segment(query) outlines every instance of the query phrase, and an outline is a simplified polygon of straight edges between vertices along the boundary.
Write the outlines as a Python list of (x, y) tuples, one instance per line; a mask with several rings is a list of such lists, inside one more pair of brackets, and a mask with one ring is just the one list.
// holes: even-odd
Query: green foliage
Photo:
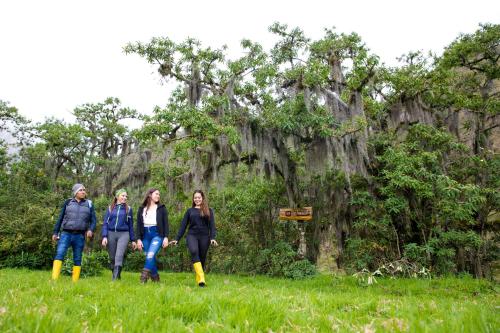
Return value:
[(284, 242), (278, 242), (271, 248), (264, 249), (260, 251), (259, 255), (256, 259), (257, 272), (261, 274), (266, 274), (272, 276), (283, 276), (293, 262), (296, 255), (295, 251), (293, 251), (290, 245)]
[[(410, 128), (404, 141), (391, 144), (383, 141), (374, 142), (375, 151), (379, 151), (379, 175), (369, 190), (363, 182), (353, 193), (351, 204), (354, 209), (353, 233), (346, 245), (346, 255), (350, 268), (356, 270), (367, 268), (372, 272), (388, 261), (404, 259), (416, 266), (430, 268), (435, 274), (443, 274), (457, 271), (457, 250), (462, 250), (461, 259), (477, 257), (483, 244), (480, 234), (470, 229), (477, 225), (476, 216), (486, 201), (485, 191), (475, 184), (467, 183), (470, 178), (464, 177), (456, 178), (455, 168), (463, 168), (468, 158), (468, 150), (460, 144), (448, 133), (429, 126), (415, 125)], [(474, 263), (467, 262), (468, 269), (473, 270)], [(384, 149), (378, 149), (375, 145), (381, 145)]]
[(47, 253), (32, 253), (23, 251), (18, 254), (9, 255), (3, 258), (0, 263), (0, 267), (22, 268), (35, 269), (46, 268), (52, 262), (51, 258), (47, 256)]
[[(50, 233), (62, 203), (74, 181), (83, 182), (90, 190), (98, 215), (104, 211), (117, 180), (128, 149), (139, 144), (155, 155), (148, 166), (147, 183), (134, 185), (159, 187), (169, 207), (172, 230), (177, 230), (184, 209), (190, 205), (189, 180), (193, 175), (193, 160), (206, 167), (202, 181), (207, 181), (216, 170), (219, 180), (206, 188), (216, 215), (220, 247), (211, 249), (208, 266), (211, 271), (256, 273), (297, 278), (312, 275), (315, 269), (310, 262), (296, 258), (299, 228), (295, 223), (278, 223), (277, 208), (312, 200), (321, 218), (307, 226), (308, 258), (314, 261), (323, 224), (336, 223), (339, 238), (347, 237), (339, 262), (349, 270), (370, 272), (386, 266), (386, 274), (404, 260), (408, 267), (426, 267), (436, 274), (469, 272), (479, 276), (498, 258), (497, 233), (494, 216), (500, 211), (500, 157), (493, 152), (492, 133), (498, 126), (498, 57), (499, 25), (484, 24), (474, 33), (461, 35), (447, 47), (441, 57), (411, 51), (401, 57), (401, 67), (385, 68), (356, 33), (346, 34), (328, 28), (321, 39), (311, 40), (299, 29), (275, 22), (269, 29), (277, 41), (268, 52), (258, 43), (245, 39), (241, 43), (243, 56), (227, 60), (225, 46), (215, 50), (190, 37), (181, 43), (165, 38), (154, 38), (148, 43), (129, 43), (124, 52), (137, 54), (158, 67), (161, 78), (179, 83), (165, 106), (156, 107), (152, 115), (146, 117), (122, 105), (117, 98), (109, 98), (100, 103), (88, 103), (74, 108), (75, 124), (51, 118), (33, 125), (19, 115), (16, 108), (0, 100), (0, 130), (13, 129), (20, 134), (28, 132), (35, 141), (21, 140), (24, 145), (17, 156), (8, 157), (6, 144), (0, 145), (0, 264), (5, 266), (48, 267), (53, 254)], [(436, 120), (436, 127), (414, 124), (406, 131), (387, 129), (389, 111), (408, 102), (417, 103)], [(307, 151), (323, 145), (331, 148), (331, 142), (344, 145), (346, 154), (334, 152), (334, 166), (343, 165), (344, 171), (332, 169), (313, 174), (307, 168)], [(168, 249), (157, 258), (161, 268), (176, 271), (191, 269), (189, 256), (183, 246)], [(365, 134), (369, 134), (368, 175), (352, 175), (350, 149), (363, 144)], [(463, 112), (467, 119), (459, 136), (473, 140), (470, 148), (458, 142), (452, 133), (440, 127), (446, 125), (449, 112)], [(273, 147), (266, 147), (266, 154), (254, 147), (244, 150), (249, 139), (261, 134), (272, 136)], [(89, 269), (104, 261), (94, 242), (89, 243)], [(349, 206), (334, 212), (329, 202), (339, 192), (349, 199)], [(130, 253), (126, 269), (139, 270), (143, 264), (142, 253)], [(141, 119), (144, 126), (132, 132), (126, 123)], [(273, 169), (276, 178), (267, 179), (261, 168), (263, 164)], [(130, 195), (135, 200), (141, 189)]]
[[(94, 251), (96, 252), (83, 253), (82, 257), (81, 270), (80, 277), (85, 278), (93, 276), (101, 276), (103, 272), (103, 268), (108, 268), (109, 266), (107, 262), (108, 256), (105, 251)], [(63, 262), (61, 271), (63, 274), (71, 276), (74, 267), (73, 258), (73, 254), (72, 249), (69, 249)]]
[(22, 133), (18, 131), (24, 129), (24, 127), (28, 125), (29, 121), (27, 119), (20, 115), (17, 108), (9, 105), (9, 103), (4, 101), (0, 99), (0, 132), (4, 131), (8, 132), (15, 137), (20, 137)]
[[(144, 313), (148, 313), (148, 318), (162, 318), (148, 323), (148, 328), (161, 332), (217, 331), (284, 332), (330, 331), (351, 332), (375, 331), (386, 332), (412, 331), (417, 333), (430, 332), (494, 332), (500, 324), (496, 307), (498, 303), (497, 286), (492, 282), (467, 278), (425, 279), (392, 279), (377, 278), (377, 284), (362, 288), (352, 277), (333, 277), (329, 275), (321, 275), (305, 280), (296, 280), (251, 276), (206, 274), (207, 288), (196, 288), (193, 273), (161, 273), (161, 283), (141, 285), (137, 273), (122, 272), (122, 280), (112, 283), (110, 273), (95, 277), (82, 278), (74, 285), (69, 277), (63, 276), (55, 283), (50, 280), (50, 272), (4, 269), (0, 273), (0, 294), (2, 298), (2, 318), (0, 331), (18, 331), (71, 332), (75, 331), (108, 332), (116, 331), (137, 332), (145, 330)], [(132, 299), (135, 306), (130, 306)]]
[(316, 266), (312, 264), (309, 260), (304, 259), (304, 260), (295, 261), (286, 268), (284, 272), (284, 277), (291, 279), (296, 279), (294, 280), (300, 279), (309, 278), (317, 274)]

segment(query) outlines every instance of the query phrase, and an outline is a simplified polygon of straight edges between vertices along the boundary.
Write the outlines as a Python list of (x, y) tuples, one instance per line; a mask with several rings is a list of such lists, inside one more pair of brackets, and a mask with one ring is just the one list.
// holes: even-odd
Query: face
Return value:
[(201, 193), (195, 193), (193, 197), (193, 202), (194, 202), (196, 206), (200, 206), (202, 203), (203, 199)]
[(158, 203), (160, 199), (160, 192), (157, 190), (155, 191), (151, 194), (151, 198), (154, 203)]
[(86, 196), (86, 189), (84, 188), (82, 188), (77, 192), (75, 197), (78, 199), (84, 199)]
[(127, 193), (125, 192), (123, 193), (122, 193), (118, 196), (117, 201), (118, 204), (126, 203), (127, 199)]

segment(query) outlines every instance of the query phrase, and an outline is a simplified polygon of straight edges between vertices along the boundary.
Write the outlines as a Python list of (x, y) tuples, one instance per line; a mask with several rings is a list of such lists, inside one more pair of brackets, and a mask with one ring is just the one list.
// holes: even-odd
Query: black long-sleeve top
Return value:
[[(160, 204), (157, 208), (156, 213), (156, 217), (158, 234), (163, 238), (168, 237), (169, 233), (168, 212), (164, 204)], [(145, 207), (140, 206), (138, 210), (137, 215), (137, 231), (136, 229), (137, 238), (143, 240), (145, 232), (144, 227), (143, 211)]]
[(212, 209), (209, 209), (210, 213), (210, 217), (201, 217), (201, 210), (193, 207), (188, 209), (184, 215), (179, 231), (176, 237), (176, 240), (179, 241), (185, 233), (186, 227), (188, 227), (188, 234), (195, 235), (205, 235), (210, 236), (211, 240), (215, 239), (217, 231), (216, 232), (214, 213)]

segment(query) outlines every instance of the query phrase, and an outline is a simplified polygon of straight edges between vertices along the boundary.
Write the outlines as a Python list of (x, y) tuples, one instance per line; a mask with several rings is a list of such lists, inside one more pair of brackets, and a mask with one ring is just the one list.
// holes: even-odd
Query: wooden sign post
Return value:
[(300, 258), (304, 258), (306, 253), (307, 248), (306, 244), (305, 235), (305, 227), (304, 222), (312, 220), (312, 213), (313, 215), (312, 207), (305, 207), (301, 208), (281, 208), (279, 212), (279, 219), (287, 221), (292, 220), (299, 222), (298, 225), (300, 233), (299, 234), (299, 245), (297, 254)]
[(312, 207), (306, 207), (302, 208), (280, 208), (279, 215), (279, 219), (282, 220), (309, 221), (312, 220), (312, 216), (313, 212)]

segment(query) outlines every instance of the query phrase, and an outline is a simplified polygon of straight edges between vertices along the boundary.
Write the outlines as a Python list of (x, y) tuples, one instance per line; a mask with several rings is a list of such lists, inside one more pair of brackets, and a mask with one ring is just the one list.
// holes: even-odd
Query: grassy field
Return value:
[(500, 318), (499, 286), (489, 282), (470, 279), (396, 280), (379, 279), (377, 284), (362, 287), (353, 278), (322, 275), (309, 280), (297, 281), (259, 277), (207, 274), (208, 288), (195, 288), (193, 275), (188, 273), (162, 273), (160, 284), (138, 284), (139, 273), (124, 273), (121, 282), (112, 283), (108, 271), (102, 277), (84, 278), (74, 285), (66, 275), (56, 282), (50, 281), (50, 271), (0, 270), (0, 332), (146, 332), (232, 332), (236, 331), (289, 332), (317, 331), (326, 332), (500, 332)]

